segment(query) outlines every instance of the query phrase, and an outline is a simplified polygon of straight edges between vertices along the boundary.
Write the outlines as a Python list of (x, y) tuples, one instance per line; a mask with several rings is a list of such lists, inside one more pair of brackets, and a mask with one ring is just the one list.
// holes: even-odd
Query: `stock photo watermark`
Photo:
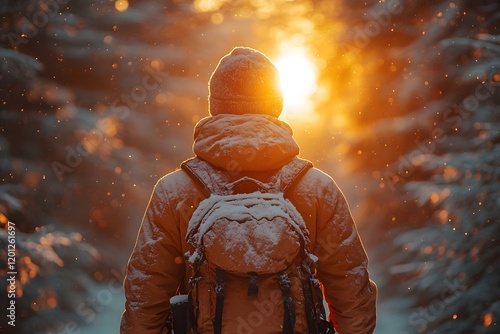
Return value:
[(342, 47), (347, 51), (359, 52), (370, 44), (371, 39), (377, 36), (381, 33), (383, 28), (387, 27), (391, 23), (393, 16), (402, 13), (404, 8), (400, 0), (389, 0), (385, 3), (385, 7), (377, 11), (373, 9), (368, 12), (368, 14), (371, 19), (364, 24), (364, 26), (355, 26), (352, 31), (352, 43), (348, 43)]
[[(408, 323), (413, 328), (419, 333), (424, 333), (429, 324), (435, 320), (454, 302), (466, 291), (466, 286), (461, 278), (457, 276), (452, 280), (446, 279), (443, 283), (444, 287), (441, 291), (439, 298), (434, 299), (426, 306), (420, 307), (409, 316)], [(406, 331), (403, 331), (398, 334), (410, 334)]]
[(122, 282), (125, 275), (125, 270), (120, 271), (116, 269), (112, 269), (111, 272), (112, 278), (108, 281), (106, 285), (94, 293), (88, 296), (76, 306), (76, 313), (82, 320), (81, 324), (75, 321), (60, 322), (44, 333), (49, 334), (81, 334), (85, 326), (88, 326), (98, 318), (99, 314), (104, 312), (110, 305), (118, 295), (123, 294)]
[(15, 327), (16, 323), (16, 296), (17, 280), (16, 257), (16, 227), (14, 223), (8, 221), (7, 226), (7, 274), (6, 278), (7, 282), (7, 297), (8, 301), (7, 305), (7, 311), (8, 325)]
[(115, 296), (122, 293), (122, 283), (124, 276), (124, 272), (121, 273), (114, 269), (110, 271), (113, 276), (112, 280), (109, 281), (105, 288), (103, 288), (96, 292), (95, 297), (91, 296), (87, 297), (85, 302), (81, 302), (77, 307), (76, 311), (79, 316), (83, 317), (84, 321), (88, 323), (92, 322), (96, 318), (98, 313), (103, 312), (106, 306), (111, 304)]
[(25, 14), (21, 19), (20, 35), (12, 31), (7, 34), (7, 37), (12, 47), (16, 48), (22, 44), (26, 44), (38, 34), (40, 30), (49, 24), (50, 18), (54, 17), (60, 13), (60, 5), (67, 5), (71, 0), (41, 0), (39, 3), (41, 8), (33, 13), (29, 19)]
[(267, 319), (271, 318), (274, 312), (276, 307), (282, 303), (282, 294), (281, 290), (272, 290), (269, 294), (269, 298), (260, 302), (259, 301), (255, 301), (252, 303), (255, 308), (255, 310), (249, 313), (245, 318), (238, 316), (236, 320), (238, 324), (236, 330), (237, 334), (249, 334), (253, 333), (261, 326), (262, 326)]
[[(437, 145), (446, 142), (449, 138), (442, 127), (435, 127), (431, 132), (431, 137), (424, 140), (415, 140), (416, 148), (406, 156), (400, 156), (395, 167), (386, 170), (382, 173), (384, 184), (388, 185), (391, 191), (395, 191), (395, 183), (402, 181), (410, 177), (416, 170), (416, 163), (422, 155), (435, 153)], [(481, 103), (493, 97), (495, 91), (500, 85), (499, 75), (497, 72), (489, 73), (487, 80), (476, 86), (474, 93), (468, 96), (462, 100), (461, 104), (445, 109), (442, 113), (442, 121), (450, 125), (456, 129), (462, 125), (463, 121), (471, 117), (473, 113), (477, 111)]]
[[(143, 77), (141, 85), (134, 86), (128, 94), (121, 94), (120, 98), (114, 100), (111, 104), (110, 109), (114, 116), (121, 120), (125, 120), (130, 115), (130, 109), (137, 108), (139, 104), (145, 101), (149, 93), (159, 88), (168, 76), (168, 73), (154, 70), (151, 66), (146, 66), (145, 70), (148, 73)], [(95, 129), (83, 131), (85, 137), (74, 146), (65, 146), (66, 153), (64, 162), (57, 161), (53, 161), (51, 165), (54, 172), (58, 178), (59, 182), (63, 182), (65, 174), (70, 174), (83, 162), (83, 158), (87, 157), (90, 153), (85, 144), (86, 140), (91, 141), (94, 146), (100, 146), (106, 139), (106, 129), (108, 125), (108, 121), (104, 120), (103, 122), (98, 122)]]

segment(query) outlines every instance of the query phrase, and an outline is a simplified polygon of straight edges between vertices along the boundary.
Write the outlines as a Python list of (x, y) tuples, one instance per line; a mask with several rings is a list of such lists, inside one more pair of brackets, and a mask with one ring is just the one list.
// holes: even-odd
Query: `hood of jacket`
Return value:
[(292, 136), (293, 132), (288, 124), (272, 116), (259, 114), (246, 114), (242, 115), (220, 114), (221, 115), (206, 117), (199, 121), (194, 130), (194, 141), (193, 150), (196, 156), (220, 168), (231, 171), (237, 170), (246, 171), (269, 171), (279, 168), (294, 158), (299, 152), (299, 148)]

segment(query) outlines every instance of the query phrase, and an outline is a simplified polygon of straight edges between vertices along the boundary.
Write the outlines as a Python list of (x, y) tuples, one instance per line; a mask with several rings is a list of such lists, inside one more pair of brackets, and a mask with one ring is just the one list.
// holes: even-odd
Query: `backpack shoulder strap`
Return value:
[(274, 189), (281, 192), (286, 193), (288, 189), (298, 181), (313, 165), (310, 161), (296, 157), (294, 159), (285, 165), (281, 168), (273, 175), (269, 179), (267, 183), (271, 185)]
[(202, 159), (196, 157), (184, 161), (181, 165), (181, 169), (188, 173), (193, 178), (203, 185), (207, 196), (211, 194), (224, 195), (228, 193), (226, 186), (230, 181), (229, 177), (225, 171), (217, 168)]
[[(216, 168), (211, 164), (197, 157), (186, 160), (181, 164), (181, 168), (189, 174), (193, 178), (203, 185), (207, 196), (211, 194), (226, 195), (231, 193), (232, 189), (229, 176), (224, 170)], [(269, 188), (284, 193), (304, 175), (313, 165), (310, 161), (296, 157), (282, 167), (266, 181), (267, 187), (259, 182), (256, 183), (264, 189)], [(240, 180), (235, 181), (237, 182), (248, 179), (244, 177)]]

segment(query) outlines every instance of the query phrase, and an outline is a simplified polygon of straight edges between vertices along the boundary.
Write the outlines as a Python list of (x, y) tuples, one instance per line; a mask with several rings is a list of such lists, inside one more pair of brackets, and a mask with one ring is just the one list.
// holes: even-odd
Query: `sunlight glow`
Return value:
[(115, 7), (118, 11), (123, 12), (127, 10), (129, 6), (129, 2), (126, 0), (117, 0), (115, 3)]
[(295, 47), (291, 48), (283, 48), (281, 56), (274, 62), (280, 73), (281, 86), (284, 94), (284, 113), (292, 117), (305, 116), (311, 112), (312, 106), (311, 96), (316, 91), (316, 75), (314, 66), (308, 58), (304, 48)]

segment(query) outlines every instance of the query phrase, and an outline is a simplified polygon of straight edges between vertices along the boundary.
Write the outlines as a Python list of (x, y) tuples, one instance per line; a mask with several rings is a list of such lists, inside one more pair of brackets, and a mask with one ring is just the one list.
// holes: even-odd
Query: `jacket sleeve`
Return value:
[(176, 291), (182, 281), (184, 274), (184, 268), (182, 257), (180, 232), (167, 191), (163, 188), (161, 181), (156, 185), (151, 197), (141, 225), (133, 252), (129, 260), (124, 285), (124, 290), (126, 299), (125, 310), (122, 316), (120, 330), (120, 334), (147, 334), (151, 333), (158, 334), (163, 326), (170, 310), (169, 299)]
[(340, 334), (366, 334), (373, 333), (376, 323), (376, 309), (377, 287), (374, 282), (370, 280), (367, 268), (368, 264), (368, 259), (362, 244), (345, 198), (332, 179), (323, 191), (318, 209), (317, 234), (315, 253), (318, 258), (318, 266), (317, 270), (318, 278), (323, 285), (324, 293), (330, 312), (330, 320), (334, 323), (336, 331)]

